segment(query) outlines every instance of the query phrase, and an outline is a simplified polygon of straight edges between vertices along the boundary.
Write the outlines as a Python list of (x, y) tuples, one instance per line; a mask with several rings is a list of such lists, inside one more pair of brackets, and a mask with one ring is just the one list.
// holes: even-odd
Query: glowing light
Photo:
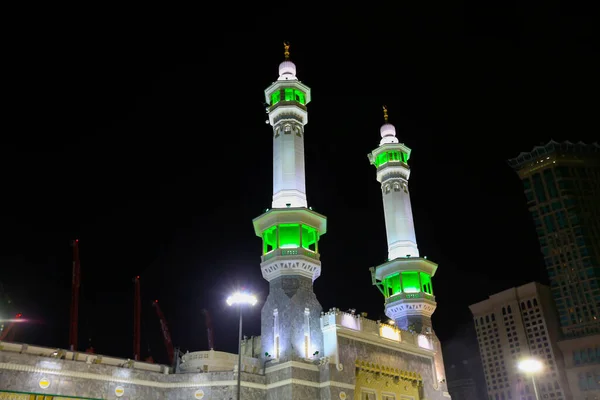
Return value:
[(521, 360), (518, 364), (518, 369), (524, 372), (529, 373), (536, 373), (540, 372), (543, 368), (543, 366), (542, 362), (536, 359), (531, 358), (529, 359), (525, 359)]
[(421, 334), (421, 335), (418, 336), (418, 343), (419, 347), (429, 349), (431, 350), (432, 348), (431, 342), (427, 336)]
[(397, 341), (400, 341), (400, 331), (391, 326), (386, 325), (382, 325), (380, 331), (380, 335), (385, 338)]
[(257, 302), (257, 298), (253, 295), (248, 293), (240, 292), (235, 292), (235, 293), (227, 298), (227, 304), (231, 306), (235, 304), (248, 304), (254, 306)]
[(355, 330), (360, 330), (360, 328), (358, 324), (358, 320), (355, 316), (351, 314), (343, 313), (342, 316), (341, 321), (341, 325), (347, 328)]

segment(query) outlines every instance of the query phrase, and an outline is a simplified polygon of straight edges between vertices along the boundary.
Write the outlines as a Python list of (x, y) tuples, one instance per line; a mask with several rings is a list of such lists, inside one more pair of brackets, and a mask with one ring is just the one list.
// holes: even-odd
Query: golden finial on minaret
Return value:
[(285, 41), (284, 42), (284, 54), (285, 60), (288, 60), (290, 55), (290, 54), (289, 50), (290, 46), (289, 42)]
[(383, 108), (384, 118), (384, 120), (387, 124), (388, 120), (388, 113), (387, 106), (384, 105)]

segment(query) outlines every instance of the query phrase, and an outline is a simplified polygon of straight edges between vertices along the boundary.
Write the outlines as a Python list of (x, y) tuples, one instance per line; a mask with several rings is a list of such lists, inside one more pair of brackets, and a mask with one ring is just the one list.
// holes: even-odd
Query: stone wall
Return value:
[[(424, 386), (422, 392), (423, 399), (432, 400), (439, 400), (443, 399), (448, 400), (449, 396), (438, 383), (436, 383), (437, 378), (434, 371), (434, 362), (432, 356), (421, 355), (416, 352), (407, 352), (396, 350), (390, 347), (379, 346), (376, 344), (339, 336), (338, 341), (341, 367), (341, 371), (336, 368), (329, 368), (330, 380), (351, 384), (355, 384), (355, 364), (356, 360), (364, 361), (374, 363), (386, 367), (395, 368), (420, 374), (424, 382)], [(348, 400), (359, 399), (358, 395), (352, 398), (347, 390)], [(336, 398), (333, 392), (331, 398)]]
[(309, 309), (310, 347), (310, 357), (316, 351), (322, 353), (323, 343), (320, 320), (322, 308), (314, 293), (311, 279), (299, 276), (285, 276), (274, 279), (270, 283), (269, 294), (262, 308), (261, 321), (261, 343), (262, 349), (261, 354), (263, 358), (265, 353), (269, 353), (272, 357), (276, 357), (274, 342), (274, 312), (277, 308), (279, 336), (279, 346), (280, 350), (279, 361), (301, 360), (305, 358), (304, 349), (304, 334), (305, 326), (304, 322), (305, 310)]
[[(199, 389), (204, 392), (203, 400), (227, 400), (236, 398), (236, 382), (237, 376), (233, 371), (223, 372), (183, 374), (166, 374), (105, 365), (58, 359), (19, 353), (0, 351), (0, 390), (70, 396), (97, 399), (117, 399), (115, 389), (120, 386), (125, 390), (121, 399), (134, 400), (174, 400), (195, 399), (195, 394)], [(265, 396), (265, 376), (254, 374), (242, 373), (242, 390), (243, 398), (249, 400), (263, 400)], [(40, 383), (44, 377), (49, 383), (48, 388), (41, 388)]]

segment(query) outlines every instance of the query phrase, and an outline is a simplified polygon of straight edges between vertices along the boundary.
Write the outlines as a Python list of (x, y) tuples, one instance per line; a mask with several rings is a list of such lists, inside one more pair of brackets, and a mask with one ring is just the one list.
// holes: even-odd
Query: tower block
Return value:
[(432, 286), (432, 279), (437, 269), (437, 264), (420, 256), (416, 240), (408, 183), (410, 172), (408, 161), (412, 150), (397, 140), (395, 127), (388, 122), (388, 109), (384, 106), (384, 124), (380, 129), (381, 138), (380, 145), (368, 155), (369, 160), (377, 169), (377, 181), (381, 183), (388, 248), (388, 262), (371, 268), (372, 283), (378, 287), (385, 299), (385, 314), (395, 322), (396, 326), (401, 329), (429, 335), (436, 352), (435, 361), (438, 377), (445, 377), (445, 373), (440, 343), (433, 330), (431, 318), (437, 306)]
[[(261, 270), (263, 278), (269, 282), (269, 293), (261, 311), (261, 340), (262, 352), (267, 368), (277, 364), (290, 370), (296, 368), (289, 361), (311, 363), (323, 353), (323, 341), (320, 322), (322, 308), (313, 291), (313, 283), (321, 274), (318, 243), (321, 236), (326, 233), (326, 218), (308, 208), (306, 194), (304, 164), (304, 128), (308, 119), (307, 106), (311, 98), (310, 88), (299, 81), (296, 76), (296, 66), (289, 59), (289, 45), (285, 44), (285, 60), (279, 65), (279, 79), (265, 90), (269, 123), (273, 129), (273, 187), (272, 208), (253, 220), (255, 232), (262, 240)], [(268, 398), (294, 399), (302, 397), (307, 388), (285, 383), (269, 391)], [(318, 398), (318, 393), (314, 392), (311, 398)]]

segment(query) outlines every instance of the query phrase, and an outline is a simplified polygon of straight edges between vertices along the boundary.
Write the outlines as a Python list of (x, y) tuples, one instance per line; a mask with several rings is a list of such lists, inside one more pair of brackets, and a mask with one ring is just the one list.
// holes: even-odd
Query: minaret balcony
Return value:
[(435, 303), (435, 296), (431, 294), (423, 292), (409, 293), (399, 292), (385, 299), (385, 305), (401, 300), (422, 299), (429, 300)]
[(293, 106), (297, 107), (306, 112), (307, 112), (307, 106), (297, 101), (293, 100), (287, 101), (283, 100), (279, 102), (270, 106), (269, 105), (268, 111), (270, 112), (274, 110), (275, 108), (280, 107), (289, 106)]
[(262, 262), (270, 260), (276, 257), (286, 257), (290, 256), (294, 257), (301, 256), (307, 257), (319, 261), (320, 255), (316, 252), (312, 250), (301, 247), (297, 247), (293, 248), (278, 248), (269, 252), (265, 254), (261, 257)]

